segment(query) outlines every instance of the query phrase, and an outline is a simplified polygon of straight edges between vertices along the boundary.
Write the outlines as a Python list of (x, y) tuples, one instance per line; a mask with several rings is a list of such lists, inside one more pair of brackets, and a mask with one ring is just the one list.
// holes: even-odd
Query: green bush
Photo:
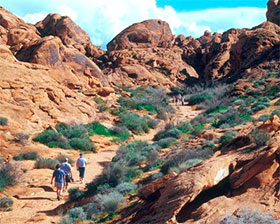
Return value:
[(69, 142), (69, 143), (71, 147), (71, 148), (76, 149), (82, 150), (85, 151), (95, 151), (96, 149), (94, 143), (88, 138), (90, 137), (85, 137), (81, 138), (71, 138)]
[(253, 104), (251, 108), (253, 112), (261, 111), (262, 110), (270, 106), (270, 103), (260, 102), (256, 102), (258, 103)]
[(14, 160), (35, 160), (39, 157), (37, 152), (24, 152), (26, 153), (21, 153), (16, 156), (13, 157)]
[(263, 122), (267, 121), (270, 117), (269, 115), (265, 114), (261, 115), (258, 119), (258, 121), (262, 121)]
[(271, 117), (273, 117), (275, 115), (279, 117), (280, 119), (280, 110), (277, 109), (275, 110), (271, 113)]
[(12, 186), (16, 184), (18, 180), (19, 176), (17, 168), (13, 165), (9, 163), (7, 164), (0, 163), (0, 191), (1, 191), (7, 186)]
[(220, 146), (221, 147), (226, 145), (230, 142), (236, 137), (237, 133), (236, 131), (226, 131), (228, 132), (224, 132), (226, 133), (222, 136), (221, 137), (219, 140)]
[(198, 136), (204, 129), (204, 125), (202, 124), (197, 124), (193, 126), (193, 129), (192, 129), (190, 134), (194, 136)]
[(70, 145), (68, 141), (63, 135), (52, 130), (46, 130), (36, 136), (33, 140), (37, 142), (39, 142), (48, 146), (52, 148), (55, 147), (67, 149), (71, 148), (70, 147)]
[(165, 127), (165, 129), (160, 131), (154, 136), (153, 140), (156, 141), (160, 140), (161, 139), (169, 137), (176, 138), (176, 139), (180, 138), (180, 137), (182, 133), (177, 127)]
[(115, 189), (117, 190), (115, 191), (117, 191), (123, 195), (125, 195), (132, 192), (135, 192), (137, 188), (137, 185), (133, 183), (125, 182), (123, 183), (119, 183), (121, 184), (117, 185)]
[[(204, 150), (196, 150), (186, 149), (174, 155), (173, 155), (167, 159), (164, 163), (161, 168), (161, 172), (164, 174), (166, 174), (171, 171), (172, 168), (179, 169), (184, 168), (185, 168), (189, 165), (187, 164), (194, 164), (200, 160), (204, 160), (208, 158), (212, 155), (213, 151), (208, 149)], [(191, 160), (193, 161), (188, 161)]]
[(260, 148), (261, 147), (266, 146), (269, 142), (271, 138), (269, 134), (264, 131), (261, 130), (257, 128), (258, 129), (255, 129), (251, 132), (249, 136), (251, 137), (256, 145), (256, 149)]
[(176, 138), (170, 137), (165, 137), (167, 138), (163, 138), (156, 142), (161, 148), (167, 148), (171, 146), (172, 144), (176, 142)]
[(55, 169), (56, 165), (59, 164), (59, 161), (55, 159), (47, 158), (43, 158), (41, 157), (37, 159), (35, 164), (35, 168), (38, 169), (42, 169), (46, 168), (51, 169)]
[(121, 203), (125, 202), (125, 200), (122, 194), (121, 194), (118, 192), (114, 191), (108, 194), (100, 195), (95, 196), (97, 197), (99, 202), (101, 205), (103, 211), (109, 214), (111, 214), (117, 211), (120, 207)]
[(171, 167), (170, 170), (170, 171), (175, 172), (178, 174), (181, 173), (181, 172), (186, 170), (193, 166), (194, 166), (199, 163), (203, 161), (203, 159), (190, 159), (182, 163), (178, 164), (178, 166)]
[(159, 123), (159, 121), (155, 119), (153, 119), (150, 117), (145, 115), (143, 118), (147, 123), (149, 128), (153, 129), (157, 128), (157, 127)]
[(18, 143), (24, 146), (25, 146), (28, 140), (29, 136), (29, 135), (19, 132), (17, 133), (12, 134), (14, 138), (14, 142)]
[(8, 197), (4, 197), (0, 198), (0, 208), (1, 210), (10, 208), (10, 206), (11, 208), (13, 204), (13, 200)]
[(0, 125), (2, 126), (6, 126), (8, 123), (8, 119), (4, 117), (0, 117)]
[(203, 102), (208, 99), (211, 99), (211, 95), (209, 94), (203, 93), (205, 94), (200, 94), (191, 96), (188, 101), (189, 105), (194, 105), (199, 104)]
[(280, 99), (279, 99), (273, 104), (276, 106), (280, 106)]
[(81, 190), (77, 188), (71, 188), (69, 189), (68, 190), (69, 196), (69, 200), (71, 201), (75, 201), (79, 198), (84, 195), (84, 192)]
[(148, 132), (149, 128), (147, 121), (139, 116), (137, 113), (132, 112), (128, 112), (120, 115), (120, 119), (119, 124), (126, 127), (135, 134), (141, 134), (147, 132)]

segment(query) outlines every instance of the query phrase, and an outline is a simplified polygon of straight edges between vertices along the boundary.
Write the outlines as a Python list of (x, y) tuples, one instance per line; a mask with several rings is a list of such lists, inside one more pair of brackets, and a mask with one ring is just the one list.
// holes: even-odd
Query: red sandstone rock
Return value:
[(278, 25), (279, 27), (280, 25), (280, 1), (278, 0), (269, 0), (267, 4), (268, 9), (266, 14), (267, 20), (268, 21), (272, 22)]
[(107, 47), (108, 51), (137, 48), (165, 47), (164, 48), (171, 46), (173, 40), (173, 36), (171, 30), (169, 26), (166, 22), (159, 20), (147, 20), (140, 23), (133, 24), (124, 30), (113, 39), (112, 41), (108, 43)]

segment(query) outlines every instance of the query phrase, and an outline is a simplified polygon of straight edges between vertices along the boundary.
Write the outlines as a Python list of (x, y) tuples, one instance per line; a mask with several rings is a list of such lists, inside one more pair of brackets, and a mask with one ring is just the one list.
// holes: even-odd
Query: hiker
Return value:
[(181, 98), (182, 106), (184, 106), (185, 97), (183, 95)]
[(80, 158), (77, 159), (76, 165), (77, 169), (79, 172), (80, 182), (83, 183), (84, 176), (85, 170), (86, 165), (87, 161), (84, 157), (83, 159), (83, 153), (80, 153)]
[(65, 184), (63, 190), (64, 192), (67, 191), (69, 181), (70, 182), (71, 182), (72, 176), (72, 168), (68, 161), (68, 158), (65, 158), (64, 162), (61, 164), (61, 170), (63, 170), (66, 175), (65, 178)]
[(53, 175), (51, 180), (51, 184), (53, 184), (53, 180), (55, 177), (55, 185), (56, 189), (57, 199), (60, 200), (60, 197), (61, 191), (63, 188), (65, 180), (65, 175), (64, 171), (60, 169), (61, 167), (61, 165), (59, 164), (56, 165), (56, 169), (53, 173)]

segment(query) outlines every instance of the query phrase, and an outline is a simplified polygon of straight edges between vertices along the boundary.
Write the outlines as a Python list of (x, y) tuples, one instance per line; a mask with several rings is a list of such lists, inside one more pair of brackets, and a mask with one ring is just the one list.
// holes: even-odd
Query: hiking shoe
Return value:
[(57, 196), (57, 199), (60, 200), (60, 196)]

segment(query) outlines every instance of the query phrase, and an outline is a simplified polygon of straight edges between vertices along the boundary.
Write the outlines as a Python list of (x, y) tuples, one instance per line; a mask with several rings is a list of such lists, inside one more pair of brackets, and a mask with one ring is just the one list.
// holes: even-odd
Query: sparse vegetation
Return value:
[(18, 180), (19, 176), (19, 174), (16, 166), (9, 163), (5, 164), (4, 163), (0, 163), (0, 191), (1, 191), (7, 186), (12, 186), (16, 184)]
[(74, 164), (74, 161), (66, 155), (61, 153), (59, 153), (56, 157), (55, 159), (61, 163), (65, 162), (65, 158), (68, 158), (68, 162), (72, 165)]
[(256, 145), (255, 149), (259, 149), (259, 148), (264, 146), (268, 144), (271, 138), (269, 134), (264, 131), (257, 128), (258, 129), (254, 129), (250, 134), (250, 136), (253, 140)]
[(59, 165), (59, 161), (55, 159), (47, 158), (43, 158), (41, 157), (37, 159), (35, 164), (35, 168), (38, 169), (42, 169), (46, 168), (51, 169), (55, 169), (55, 167), (58, 163)]
[(14, 160), (36, 160), (39, 156), (37, 152), (31, 151), (32, 152), (27, 152), (18, 154), (18, 155), (13, 157)]
[(13, 203), (14, 203), (12, 199), (8, 197), (4, 197), (0, 198), (0, 210), (6, 210), (11, 207), (12, 207)]
[(232, 214), (233, 215), (228, 215), (219, 223), (222, 224), (236, 224), (234, 223), (243, 224), (275, 224), (279, 223), (279, 219), (278, 221), (268, 214), (266, 214), (257, 210), (253, 210), (245, 209), (245, 208), (240, 211), (240, 214), (236, 215)]
[(8, 125), (8, 119), (4, 117), (0, 117), (0, 124), (1, 126), (5, 126)]
[(219, 138), (220, 147), (222, 147), (228, 144), (229, 143), (236, 137), (237, 133), (236, 131), (228, 131), (222, 136), (221, 136), (220, 140)]

